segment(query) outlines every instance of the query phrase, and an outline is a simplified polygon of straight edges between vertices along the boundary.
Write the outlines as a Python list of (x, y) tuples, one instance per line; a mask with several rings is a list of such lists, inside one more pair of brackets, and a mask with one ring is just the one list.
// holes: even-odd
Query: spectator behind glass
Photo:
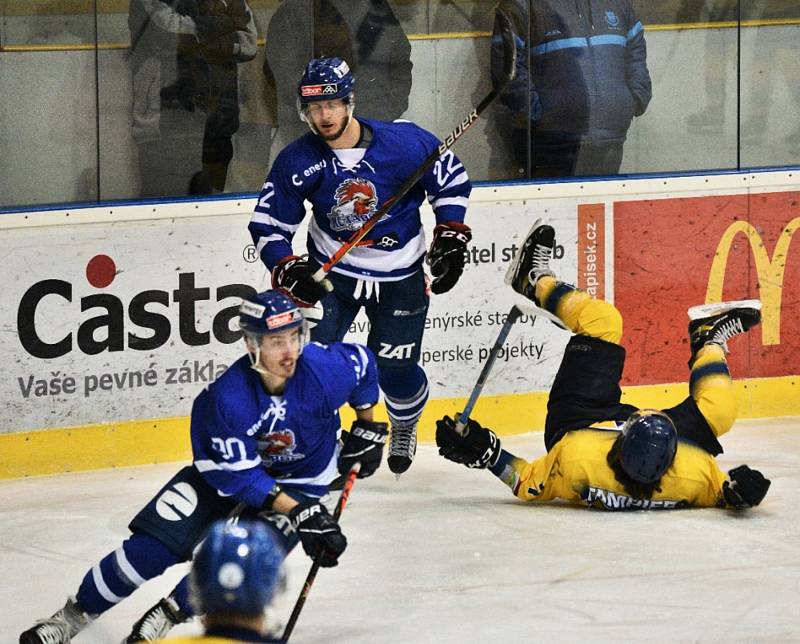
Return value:
[(194, 38), (196, 30), (194, 21), (189, 14), (187, 4), (193, 4), (193, 0), (175, 0), (168, 2), (157, 0), (130, 0), (128, 20), (131, 41), (128, 58), (131, 67), (133, 99), (131, 133), (137, 147), (139, 170), (139, 197), (151, 197), (184, 194), (190, 177), (199, 159), (200, 135), (196, 120), (172, 113), (162, 113), (159, 91), (175, 74), (175, 54), (178, 35)]
[(196, 25), (196, 35), (180, 34), (177, 40), (177, 79), (174, 84), (163, 88), (160, 93), (162, 107), (179, 109), (192, 113), (196, 108), (206, 114), (202, 146), (202, 170), (192, 176), (188, 190), (189, 194), (208, 194), (224, 192), (228, 168), (233, 155), (232, 137), (239, 128), (239, 101), (237, 64), (255, 59), (257, 31), (252, 13), (245, 0), (180, 0), (183, 9), (188, 12)]
[(344, 0), (283, 0), (270, 21), (267, 32), (264, 72), (268, 85), (274, 85), (277, 98), (278, 131), (272, 146), (277, 151), (309, 130), (297, 117), (296, 79), (301, 76), (310, 57), (336, 57), (347, 60), (358, 79), (358, 114), (368, 118), (390, 122), (401, 117), (407, 110), (412, 81), (411, 45), (390, 4), (385, 0), (371, 0), (363, 2), (348, 2)]
[[(516, 177), (526, 177), (529, 142), (531, 160), (530, 177), (561, 177), (617, 174), (621, 165), (624, 142), (633, 117), (643, 114), (651, 98), (651, 81), (646, 62), (646, 48), (642, 24), (636, 18), (630, 0), (564, 2), (555, 0), (502, 0), (497, 8), (509, 14), (515, 31), (518, 50), (517, 75), (500, 99), (511, 121), (511, 139)], [(502, 67), (502, 48), (496, 22), (491, 54), (493, 82), (497, 83)]]

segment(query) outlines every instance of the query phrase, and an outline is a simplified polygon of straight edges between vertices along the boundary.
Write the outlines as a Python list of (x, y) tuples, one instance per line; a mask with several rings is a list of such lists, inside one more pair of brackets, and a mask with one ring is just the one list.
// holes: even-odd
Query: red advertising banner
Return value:
[(578, 209), (577, 245), (578, 249), (577, 262), (577, 286), (599, 299), (605, 299), (605, 203), (597, 204), (579, 204)]
[(687, 308), (696, 304), (743, 299), (762, 300), (762, 324), (744, 337), (731, 340), (730, 368), (734, 378), (783, 376), (795, 373), (800, 360), (800, 241), (791, 242), (800, 225), (800, 192), (775, 192), (767, 193), (619, 202), (614, 203), (614, 240), (615, 302), (625, 318), (623, 345), (629, 350), (623, 380), (624, 384), (649, 384), (685, 381), (689, 356)]

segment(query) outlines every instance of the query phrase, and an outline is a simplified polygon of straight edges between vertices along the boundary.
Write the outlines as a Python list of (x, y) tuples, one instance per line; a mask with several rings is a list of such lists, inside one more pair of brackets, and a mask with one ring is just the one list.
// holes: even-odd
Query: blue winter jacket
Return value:
[[(624, 141), (633, 117), (643, 114), (652, 96), (650, 76), (646, 64), (646, 48), (643, 25), (635, 16), (630, 0), (530, 0), (534, 15), (529, 17), (529, 0), (504, 0), (497, 7), (508, 14), (513, 24), (518, 53), (515, 77), (500, 99), (515, 117), (515, 127), (524, 129), (529, 105), (532, 135), (546, 142), (601, 142)], [(502, 68), (502, 42), (496, 21), (492, 45), (492, 80), (497, 84)]]

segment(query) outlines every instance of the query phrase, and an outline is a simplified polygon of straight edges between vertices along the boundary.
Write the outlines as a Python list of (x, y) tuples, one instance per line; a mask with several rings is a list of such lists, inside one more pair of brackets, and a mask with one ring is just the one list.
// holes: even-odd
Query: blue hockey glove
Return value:
[(465, 263), (465, 256), (467, 245), (471, 240), (472, 236), (470, 228), (461, 222), (447, 222), (434, 227), (434, 236), (427, 259), (433, 278), (431, 289), (433, 293), (438, 294), (447, 292), (456, 284), (462, 273)]

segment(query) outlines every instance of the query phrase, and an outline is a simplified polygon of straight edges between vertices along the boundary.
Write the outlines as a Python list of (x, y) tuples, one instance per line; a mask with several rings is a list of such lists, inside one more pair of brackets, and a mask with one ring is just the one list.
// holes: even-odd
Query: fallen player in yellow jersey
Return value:
[[(506, 452), (495, 434), (470, 418), (463, 435), (457, 433), (454, 420), (446, 416), (437, 423), (436, 439), (441, 456), (472, 468), (487, 468), (507, 485), (518, 498), (528, 501), (565, 500), (572, 503), (612, 510), (696, 507), (747, 508), (760, 504), (771, 483), (761, 473), (743, 464), (725, 474), (713, 458), (723, 451), (718, 438), (732, 427), (737, 415), (737, 403), (725, 357), (728, 340), (760, 323), (760, 301), (752, 300), (691, 307), (689, 329), (691, 347), (689, 395), (681, 404), (666, 410), (640, 409), (621, 403), (619, 383), (626, 353), (620, 344), (623, 320), (617, 308), (557, 279), (548, 264), (555, 244), (554, 228), (537, 222), (511, 265), (506, 280), (514, 290), (533, 301), (544, 315), (575, 334), (570, 340), (550, 392), (544, 439), (548, 454), (530, 462)], [(603, 421), (617, 421), (621, 430), (591, 427)]]

